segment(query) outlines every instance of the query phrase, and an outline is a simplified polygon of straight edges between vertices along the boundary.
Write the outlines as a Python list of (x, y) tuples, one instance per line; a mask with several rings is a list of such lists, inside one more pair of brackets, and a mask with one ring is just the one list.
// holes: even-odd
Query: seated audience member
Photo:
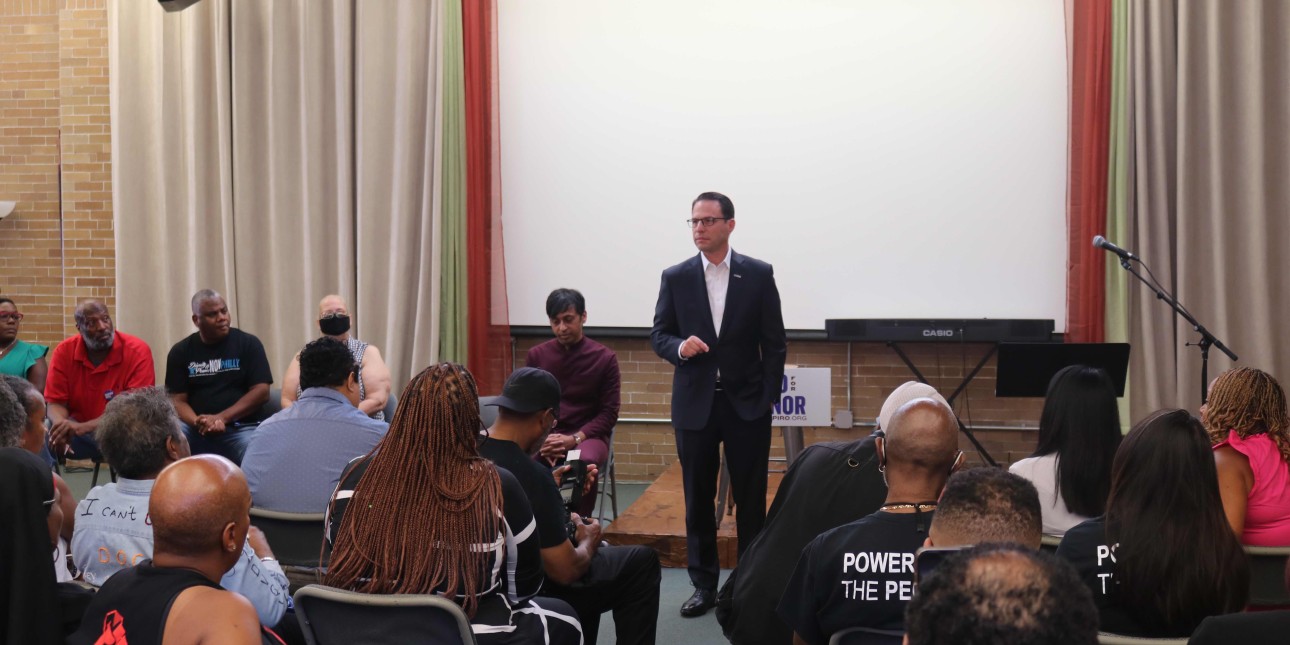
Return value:
[(1036, 488), (1026, 479), (998, 468), (978, 467), (957, 472), (949, 478), (938, 503), (925, 545), (939, 547), (955, 547), (996, 542), (1009, 542), (1037, 550), (1041, 543), (1041, 505)]
[[(797, 558), (785, 554), (800, 554), (807, 544), (821, 533), (873, 513), (882, 505), (887, 492), (878, 464), (875, 444), (880, 433), (876, 432), (856, 441), (820, 443), (808, 446), (789, 467), (769, 509), (764, 527), (740, 557), (738, 565), (729, 575), (718, 596), (717, 617), (727, 638), (735, 645), (787, 644), (792, 642), (792, 631), (775, 611)], [(892, 415), (905, 403), (917, 398), (930, 398), (944, 403), (943, 397), (931, 386), (910, 380), (893, 390), (881, 407), (877, 420), (878, 431), (889, 425)]]
[[(384, 414), (391, 388), (391, 376), (378, 348), (374, 345), (352, 337), (350, 332), (351, 318), (344, 300), (338, 295), (327, 295), (320, 301), (318, 323), (324, 338), (332, 338), (344, 344), (352, 354), (354, 361), (361, 366), (358, 376), (359, 398), (358, 410), (376, 420), (389, 421)], [(306, 388), (301, 382), (300, 354), (292, 359), (284, 378), (281, 396), (281, 405), (284, 409), (293, 405), (300, 397)]]
[[(147, 388), (116, 397), (108, 406), (96, 432), (106, 461), (120, 474), (118, 482), (95, 487), (76, 507), (77, 521), (72, 541), (73, 558), (86, 583), (101, 587), (121, 572), (155, 555), (155, 516), (149, 523), (148, 510), (150, 496), (155, 497), (158, 476), (166, 466), (188, 456), (189, 448), (170, 403), (161, 388)], [(217, 580), (225, 588), (243, 595), (252, 603), (262, 623), (271, 626), (280, 622), (287, 607), (288, 581), (261, 533), (252, 526), (246, 540), (238, 542), (237, 555)], [(244, 487), (244, 478), (238, 470), (237, 479)]]
[(907, 645), (1095, 645), (1098, 641), (1098, 615), (1090, 595), (1068, 563), (1052, 555), (1011, 544), (983, 544), (950, 556), (921, 583), (907, 610)]
[(48, 416), (51, 422), (50, 442), (56, 456), (97, 459), (101, 456), (92, 434), (107, 403), (115, 396), (133, 389), (156, 385), (151, 349), (140, 339), (115, 330), (107, 308), (101, 301), (87, 299), (75, 308), (74, 317), (79, 334), (62, 341), (53, 351), (44, 393)]
[[(613, 611), (617, 643), (655, 643), (661, 573), (657, 553), (645, 546), (602, 546), (600, 523), (567, 510), (552, 470), (532, 458), (556, 422), (562, 389), (552, 374), (536, 368), (519, 368), (507, 379), (501, 395), (491, 404), (498, 407), (498, 419), (481, 442), (480, 454), (512, 473), (526, 492), (535, 520), (541, 547), (541, 558), (548, 581), (541, 594), (567, 601), (577, 611), (588, 645), (596, 642), (601, 612)], [(595, 476), (594, 468), (589, 465), (588, 485)]]
[(243, 458), (242, 467), (252, 492), (253, 503), (258, 508), (293, 513), (323, 513), (347, 463), (369, 453), (385, 435), (389, 426), (360, 412), (359, 367), (347, 346), (338, 340), (325, 336), (306, 345), (298, 355), (299, 384), (305, 389), (297, 404), (274, 415), (259, 426)]
[[(587, 317), (584, 297), (576, 290), (562, 288), (552, 291), (546, 302), (546, 310), (555, 338), (533, 347), (527, 353), (526, 366), (547, 371), (559, 381), (561, 390), (559, 413), (555, 427), (540, 448), (540, 455), (550, 466), (562, 463), (568, 450), (578, 448), (583, 462), (596, 464), (602, 471), (606, 466), (610, 442), (620, 409), (620, 374), (616, 353), (584, 335), (583, 330)], [(597, 489), (593, 487), (591, 494), (584, 496), (580, 507), (573, 510), (588, 517), (594, 510)]]
[[(0, 390), (7, 388), (13, 395), (25, 414), (25, 423), (18, 421), (18, 411), (6, 403), (3, 391), (0, 391), (0, 447), (20, 447), (43, 458), (46, 437), (45, 418), (45, 406), (43, 397), (33, 384), (22, 378), (4, 374)], [(63, 518), (58, 546), (54, 559), (54, 566), (58, 582), (68, 582), (74, 578), (68, 570), (66, 561), (67, 547), (73, 535), (76, 499), (70, 488), (59, 474), (54, 473), (52, 478), (58, 491)], [(16, 422), (19, 429), (16, 433), (13, 428)]]
[(803, 550), (779, 603), (778, 614), (793, 629), (795, 642), (823, 645), (837, 632), (854, 627), (867, 627), (885, 630), (902, 630), (905, 605), (913, 593), (914, 553), (923, 545), (938, 499), (948, 477), (961, 463), (963, 454), (957, 450), (957, 420), (947, 405), (920, 397), (899, 407), (877, 445), (879, 467), (888, 485), (887, 499), (877, 512), (819, 535)]
[[(0, 447), (0, 513), (4, 518), (4, 529), (0, 531), (0, 542), (5, 555), (0, 561), (0, 642), (43, 645), (63, 642), (65, 619), (79, 624), (79, 616), (67, 616), (61, 603), (53, 569), (50, 564), (61, 527), (62, 512), (50, 469), (42, 460), (20, 447)], [(7, 389), (0, 385), (0, 407), (4, 406)]]
[(1038, 490), (1043, 508), (1043, 530), (1045, 534), (1060, 537), (1072, 526), (1103, 513), (1110, 483), (1111, 462), (1122, 437), (1115, 389), (1107, 373), (1102, 369), (1080, 365), (1067, 366), (1055, 374), (1049, 384), (1040, 420), (1038, 445), (1034, 454), (1013, 464), (1008, 470), (1031, 481)]
[(72, 645), (131, 642), (179, 645), (212, 643), (246, 645), (281, 642), (261, 630), (253, 607), (244, 597), (221, 588), (219, 581), (243, 559), (241, 550), (249, 535), (250, 493), (237, 466), (215, 455), (184, 459), (168, 466), (158, 475), (148, 505), (135, 511), (151, 517), (151, 559), (145, 558), (106, 581), (87, 611), (80, 629), (67, 640)]
[(477, 641), (483, 645), (502, 643), (580, 644), (583, 634), (572, 607), (562, 601), (535, 597), (543, 583), (542, 563), (533, 518), (525, 493), (514, 476), (480, 456), (477, 448), (480, 426), (477, 389), (473, 377), (460, 365), (442, 363), (426, 368), (409, 383), (399, 400), (398, 411), (384, 440), (372, 454), (356, 460), (343, 476), (329, 508), (328, 537), (333, 547), (325, 584), (370, 594), (440, 594), (460, 604), (471, 622)]
[(1102, 632), (1153, 637), (1187, 637), (1206, 616), (1240, 611), (1248, 598), (1250, 574), (1248, 559), (1224, 518), (1214, 462), (1202, 424), (1185, 410), (1159, 411), (1138, 422), (1124, 438), (1113, 462), (1111, 487), (1104, 517), (1086, 521), (1067, 531), (1056, 553), (1070, 560), (1091, 592), (1099, 611)]
[(1253, 367), (1227, 370), (1212, 382), (1207, 403), (1200, 410), (1212, 446), (1226, 518), (1243, 544), (1261, 546), (1290, 546), (1290, 449), (1290, 420), (1285, 393), (1274, 377)]
[(169, 351), (165, 384), (194, 454), (218, 453), (239, 465), (256, 426), (261, 420), (262, 407), (268, 399), (272, 375), (264, 349), (258, 338), (231, 326), (229, 313), (224, 297), (207, 288), (196, 293), (192, 299), (192, 321), (199, 330), (175, 344)]
[(18, 309), (13, 300), (0, 296), (0, 375), (10, 375), (26, 379), (33, 383), (38, 390), (44, 390), (48, 366), (46, 359), (47, 347), (19, 340), (20, 323), (24, 316)]

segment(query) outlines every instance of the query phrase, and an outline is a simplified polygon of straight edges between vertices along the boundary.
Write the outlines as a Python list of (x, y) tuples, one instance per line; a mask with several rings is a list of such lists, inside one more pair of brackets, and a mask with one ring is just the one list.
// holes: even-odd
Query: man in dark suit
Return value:
[(787, 343), (772, 265), (731, 251), (728, 239), (736, 224), (731, 199), (719, 193), (704, 192), (693, 201), (690, 224), (699, 254), (664, 271), (650, 339), (655, 353), (675, 365), (672, 399), (672, 418), (683, 477), (686, 512), (688, 570), (696, 592), (681, 607), (682, 616), (700, 616), (714, 605), (719, 572), (714, 501), (720, 467), (719, 445), (724, 444), (736, 510), (739, 554), (754, 539), (764, 524), (770, 439), (771, 407), (781, 390)]

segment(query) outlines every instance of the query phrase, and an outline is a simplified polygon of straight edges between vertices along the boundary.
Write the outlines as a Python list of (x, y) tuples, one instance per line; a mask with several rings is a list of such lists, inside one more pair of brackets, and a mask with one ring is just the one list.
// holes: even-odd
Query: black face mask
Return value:
[(319, 320), (320, 331), (325, 335), (332, 336), (339, 336), (349, 331), (350, 327), (350, 317), (346, 315), (336, 315), (329, 318), (323, 318)]

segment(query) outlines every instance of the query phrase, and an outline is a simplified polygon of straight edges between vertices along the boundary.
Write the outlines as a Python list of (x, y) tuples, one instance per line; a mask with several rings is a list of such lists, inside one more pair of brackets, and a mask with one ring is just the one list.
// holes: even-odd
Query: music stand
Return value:
[(1108, 372), (1118, 397), (1124, 396), (1130, 348), (1129, 343), (1001, 343), (998, 348), (996, 397), (1043, 397), (1053, 376), (1063, 368), (1072, 365), (1084, 365), (1100, 368)]

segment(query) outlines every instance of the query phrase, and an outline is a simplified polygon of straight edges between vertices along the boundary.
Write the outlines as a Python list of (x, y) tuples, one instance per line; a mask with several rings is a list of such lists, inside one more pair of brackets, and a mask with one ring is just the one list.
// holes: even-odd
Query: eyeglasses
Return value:
[(24, 314), (18, 312), (14, 312), (10, 313), (6, 312), (7, 313), (0, 313), (0, 321), (9, 321), (16, 322), (20, 321), (24, 318)]
[(692, 228), (696, 228), (700, 225), (706, 228), (714, 226), (718, 221), (725, 221), (731, 218), (719, 217), (708, 217), (706, 218), (695, 218), (686, 220), (687, 224)]
[(328, 320), (333, 319), (339, 317), (348, 317), (348, 313), (341, 311), (333, 311), (322, 314), (320, 317), (321, 320)]

